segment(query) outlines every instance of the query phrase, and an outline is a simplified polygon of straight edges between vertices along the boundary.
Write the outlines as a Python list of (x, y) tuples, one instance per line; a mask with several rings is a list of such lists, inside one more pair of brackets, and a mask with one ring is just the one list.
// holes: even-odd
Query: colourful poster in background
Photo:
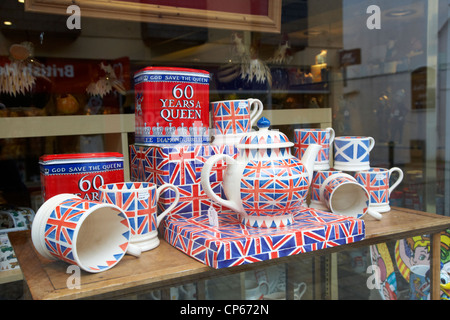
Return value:
[(379, 270), (378, 274), (379, 278), (377, 280), (380, 285), (378, 290), (380, 295), (383, 300), (397, 300), (397, 282), (395, 274), (394, 266), (390, 255), (386, 243), (381, 243), (379, 244), (370, 246), (371, 260), (372, 265), (378, 266)]

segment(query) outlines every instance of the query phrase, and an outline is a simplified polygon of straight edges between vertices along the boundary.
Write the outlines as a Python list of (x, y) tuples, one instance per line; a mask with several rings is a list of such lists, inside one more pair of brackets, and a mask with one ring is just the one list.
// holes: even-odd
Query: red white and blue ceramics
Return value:
[(315, 171), (322, 170), (328, 170), (330, 167), (330, 163), (329, 159), (330, 155), (330, 147), (334, 141), (335, 135), (335, 131), (331, 127), (323, 129), (295, 129), (294, 142), (294, 154), (297, 158), (301, 158), (309, 145), (312, 144), (317, 144), (321, 145), (321, 149), (317, 155), (315, 162), (314, 169)]
[(37, 212), (32, 227), (32, 242), (39, 254), (49, 259), (58, 259), (77, 266), (88, 272), (95, 273), (107, 270), (116, 265), (123, 257), (127, 253), (138, 256), (142, 253), (140, 249), (130, 243), (130, 226), (124, 213), (118, 206), (83, 199), (73, 194), (59, 194), (46, 201)]
[(251, 131), (252, 127), (263, 111), (263, 103), (258, 99), (249, 98), (244, 100), (232, 100), (216, 101), (211, 103), (211, 107), (213, 114), (212, 118), (214, 139), (213, 143), (218, 145), (227, 144), (237, 144), (244, 135)]
[[(313, 172), (314, 161), (321, 147), (315, 144), (311, 144), (301, 160), (291, 154), (290, 149), (293, 145), (283, 133), (273, 130), (269, 130), (270, 121), (263, 117), (258, 122), (258, 131), (249, 133), (243, 137), (237, 146), (238, 152), (236, 160), (229, 156), (224, 154), (213, 156), (206, 161), (201, 172), (201, 183), (206, 194), (214, 201), (240, 214), (242, 223), (247, 226), (258, 227), (282, 227), (293, 223), (295, 212), (299, 210), (307, 194)], [(214, 164), (222, 160), (226, 160), (226, 168), (223, 180), (223, 187), (227, 199), (222, 198), (213, 192), (209, 178)]]
[(370, 169), (370, 152), (373, 148), (375, 144), (375, 140), (371, 137), (353, 136), (342, 136), (340, 137), (336, 137), (334, 141), (334, 169), (345, 171), (361, 171)]
[[(164, 184), (159, 187), (156, 184), (144, 182), (123, 182), (121, 183), (114, 183), (101, 186), (99, 190), (100, 194), (100, 201), (115, 205), (122, 209), (126, 215), (130, 226), (131, 235), (130, 242), (140, 247), (142, 251), (147, 251), (156, 248), (160, 243), (158, 236), (158, 228), (161, 222), (179, 202), (179, 192), (177, 187), (171, 184)], [(157, 212), (157, 203), (161, 193), (167, 189), (171, 189), (175, 193), (175, 197), (171, 204), (168, 208), (158, 215)]]
[[(372, 168), (368, 170), (357, 172), (355, 175), (356, 180), (368, 190), (370, 195), (370, 207), (379, 212), (386, 212), (390, 210), (389, 199), (392, 192), (401, 182), (403, 178), (403, 172), (400, 168), (394, 167), (390, 169), (380, 168)], [(395, 171), (398, 175), (397, 178), (390, 187), (390, 177)]]
[[(178, 189), (180, 194), (180, 198), (178, 204), (172, 211), (172, 213), (190, 213), (197, 215), (207, 211), (211, 206), (220, 211), (221, 207), (212, 201), (203, 190), (200, 182), (203, 165), (207, 159), (216, 154), (227, 154), (233, 157), (237, 156), (237, 149), (231, 145), (215, 145), (209, 144), (197, 145), (191, 144), (187, 145), (167, 146), (143, 146), (134, 144), (130, 146), (130, 181), (155, 183), (159, 186), (163, 184), (168, 183), (175, 185)], [(220, 195), (223, 193), (222, 184), (225, 161), (219, 161), (213, 168), (210, 178), (212, 188), (216, 194)], [(158, 210), (161, 212), (168, 208), (175, 200), (175, 192), (168, 190), (161, 194), (158, 203)]]

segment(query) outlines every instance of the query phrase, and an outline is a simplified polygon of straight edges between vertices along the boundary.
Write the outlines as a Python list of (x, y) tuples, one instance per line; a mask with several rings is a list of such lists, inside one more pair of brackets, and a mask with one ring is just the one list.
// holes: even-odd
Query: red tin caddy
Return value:
[(55, 195), (63, 193), (68, 193), (75, 194), (85, 200), (99, 200), (99, 187), (104, 184), (124, 181), (124, 163), (122, 154), (114, 152), (106, 152), (102, 153), (57, 154), (40, 156), (40, 169), (42, 196), (45, 201)]
[(209, 142), (209, 72), (201, 70), (169, 67), (147, 67), (137, 72), (134, 77), (135, 87), (135, 143), (148, 145), (163, 144), (200, 144)]

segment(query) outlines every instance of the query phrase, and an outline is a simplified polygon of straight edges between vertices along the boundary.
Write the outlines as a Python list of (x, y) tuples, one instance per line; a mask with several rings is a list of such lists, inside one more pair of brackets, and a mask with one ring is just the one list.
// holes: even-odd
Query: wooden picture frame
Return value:
[[(113, 19), (166, 24), (203, 27), (275, 33), (280, 33), (281, 27), (281, 0), (266, 0), (258, 1), (258, 6), (252, 5), (256, 2), (249, 0), (204, 0), (190, 1), (168, 0), (90, 0), (25, 0), (25, 11), (52, 14), (70, 15), (67, 11), (68, 6), (73, 5), (79, 6), (81, 13), (81, 18), (89, 17)], [(176, 5), (183, 4), (183, 8)]]

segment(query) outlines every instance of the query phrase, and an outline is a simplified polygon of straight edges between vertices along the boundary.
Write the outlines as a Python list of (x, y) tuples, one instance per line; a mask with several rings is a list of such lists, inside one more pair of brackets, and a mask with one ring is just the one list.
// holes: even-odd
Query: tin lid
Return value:
[(242, 149), (261, 149), (282, 148), (286, 148), (295, 145), (291, 142), (290, 142), (286, 135), (279, 131), (275, 130), (269, 130), (270, 122), (267, 118), (263, 117), (257, 122), (258, 130), (250, 133), (244, 136), (236, 147)]
[(87, 153), (65, 154), (60, 154), (44, 155), (39, 158), (39, 162), (60, 161), (70, 161), (74, 160), (93, 161), (93, 159), (100, 159), (104, 160), (106, 158), (120, 158), (120, 160), (123, 160), (123, 154), (116, 152), (102, 152), (98, 153)]
[(196, 69), (187, 68), (171, 67), (146, 67), (134, 73), (134, 77), (137, 77), (145, 73), (168, 73), (181, 74), (185, 73), (191, 76), (196, 73), (198, 76), (205, 77), (205, 76), (209, 78), (210, 74), (208, 71)]

